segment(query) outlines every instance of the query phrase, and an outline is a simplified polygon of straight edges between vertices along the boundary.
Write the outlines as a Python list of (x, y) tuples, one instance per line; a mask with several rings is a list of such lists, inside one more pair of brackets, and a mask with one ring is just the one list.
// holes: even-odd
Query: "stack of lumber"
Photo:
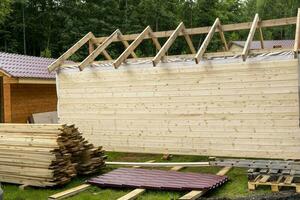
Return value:
[(103, 167), (104, 165), (104, 152), (101, 147), (95, 148), (93, 144), (90, 143), (82, 137), (82, 135), (74, 125), (70, 125), (72, 126), (65, 126), (59, 130), (63, 131), (62, 132), (63, 137), (59, 138), (59, 143), (66, 148), (67, 152), (72, 155), (71, 158), (72, 163), (75, 163), (78, 174), (89, 174), (94, 173), (100, 170), (102, 165)]
[(100, 148), (96, 149), (83, 138), (82, 135), (74, 125), (69, 126), (58, 124), (0, 124), (0, 182), (5, 182), (44, 187), (64, 184), (70, 181), (72, 177), (76, 176), (79, 172), (83, 174), (86, 169), (87, 173), (91, 173), (104, 167), (103, 152)]

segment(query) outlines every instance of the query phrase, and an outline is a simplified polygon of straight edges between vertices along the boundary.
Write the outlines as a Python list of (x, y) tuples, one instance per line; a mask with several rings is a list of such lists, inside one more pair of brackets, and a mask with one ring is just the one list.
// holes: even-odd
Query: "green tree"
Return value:
[(1, 0), (0, 3), (0, 23), (1, 25), (4, 21), (6, 16), (11, 12), (11, 7), (10, 9), (11, 4), (11, 0)]

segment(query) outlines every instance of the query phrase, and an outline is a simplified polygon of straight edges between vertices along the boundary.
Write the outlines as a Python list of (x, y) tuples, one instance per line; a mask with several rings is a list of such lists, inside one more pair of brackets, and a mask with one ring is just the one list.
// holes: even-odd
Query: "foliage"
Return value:
[(10, 10), (11, 0), (1, 0), (0, 3), (0, 23), (1, 25), (4, 21), (6, 16), (10, 13), (11, 9)]
[[(266, 19), (295, 16), (300, 5), (300, 0), (188, 0), (78, 0), (0, 0), (0, 51), (4, 51), (16, 53), (23, 53), (24, 49), (23, 38), (25, 37), (26, 54), (37, 56), (58, 57), (77, 41), (87, 33), (91, 31), (97, 36), (105, 36), (111, 34), (115, 29), (119, 28), (124, 34), (141, 32), (149, 24), (154, 31), (173, 30), (182, 20), (187, 28), (192, 27), (210, 26), (218, 16), (223, 24), (234, 23), (248, 21), (252, 21), (257, 11), (262, 19)], [(282, 39), (294, 37), (294, 27), (288, 26), (289, 27), (266, 29), (263, 30), (265, 39)], [(184, 39), (180, 37), (174, 43), (168, 53), (170, 54), (191, 53)], [(156, 51), (153, 44), (149, 41), (145, 41), (135, 52), (141, 56), (147, 56), (154, 55)], [(245, 40), (248, 33), (247, 31), (224, 33), (228, 41), (235, 40)], [(114, 59), (121, 53), (124, 48), (122, 44), (117, 43), (112, 45), (107, 49)], [(215, 35), (207, 50), (220, 50), (223, 46), (219, 38), (218, 34)], [(205, 38), (205, 34), (198, 36), (192, 36), (192, 41), (197, 49)], [(72, 57), (75, 60), (82, 60), (87, 54), (87, 46), (85, 46), (77, 54)], [(167, 39), (160, 39), (161, 44)]]

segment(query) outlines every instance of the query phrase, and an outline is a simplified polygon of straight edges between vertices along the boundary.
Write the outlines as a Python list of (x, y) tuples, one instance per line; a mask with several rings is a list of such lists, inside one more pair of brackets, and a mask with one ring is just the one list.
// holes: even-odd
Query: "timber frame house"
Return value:
[[(49, 73), (55, 70), (59, 67), (66, 67), (69, 65), (64, 63), (66, 60), (84, 45), (88, 43), (89, 49), (89, 54), (81, 63), (73, 64), (71, 66), (77, 66), (81, 70), (94, 62), (97, 57), (101, 54), (109, 61), (112, 61), (115, 68), (118, 68), (131, 55), (134, 60), (138, 58), (134, 51), (143, 40), (148, 39), (152, 40), (158, 52), (152, 60), (153, 66), (156, 66), (160, 61), (164, 61), (167, 52), (178, 36), (184, 36), (191, 52), (192, 53), (182, 57), (194, 58), (195, 62), (198, 63), (204, 58), (215, 57), (224, 57), (237, 55), (236, 53), (228, 51), (228, 47), (224, 32), (231, 31), (245, 30), (250, 29), (243, 51), (239, 54), (242, 58), (244, 62), (250, 54), (255, 54), (272, 52), (274, 49), (264, 49), (264, 42), (262, 28), (290, 25), (296, 24), (295, 40), (294, 49), (280, 49), (283, 51), (294, 51), (295, 59), (298, 55), (300, 40), (300, 8), (296, 17), (267, 20), (260, 20), (258, 13), (251, 22), (223, 25), (218, 17), (211, 27), (207, 27), (189, 28), (185, 28), (184, 24), (182, 21), (175, 30), (155, 32), (148, 26), (139, 34), (123, 35), (119, 29), (115, 30), (109, 37), (100, 37), (96, 38), (93, 33), (90, 32), (87, 34), (48, 67)], [(219, 32), (220, 38), (224, 45), (224, 52), (205, 53), (208, 46), (215, 32)], [(106, 50), (107, 47), (114, 42), (122, 42), (126, 49), (116, 60), (112, 60), (112, 58)], [(190, 37), (192, 35), (198, 35), (201, 34), (207, 34), (205, 39), (199, 49), (200, 50), (196, 50)], [(261, 44), (261, 50), (250, 50), (250, 45), (254, 37), (256, 30), (258, 30)], [(168, 38), (166, 42), (162, 45), (162, 47), (157, 38)], [(279, 51), (277, 47), (274, 51)], [(128, 41), (132, 41), (129, 45)]]

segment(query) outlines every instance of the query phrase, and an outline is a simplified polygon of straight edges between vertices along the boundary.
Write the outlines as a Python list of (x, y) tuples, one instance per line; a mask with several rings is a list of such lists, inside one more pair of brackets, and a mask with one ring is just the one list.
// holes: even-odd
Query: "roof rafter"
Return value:
[[(114, 68), (118, 68), (128, 57), (138, 46), (144, 39), (146, 36), (153, 32), (150, 26), (147, 26), (140, 34), (126, 49), (114, 62), (113, 65), (116, 67)], [(161, 48), (161, 47), (156, 37), (151, 37), (153, 41), (153, 42), (158, 50)]]
[(50, 65), (48, 67), (48, 71), (51, 72), (55, 70), (58, 67), (72, 55), (85, 44), (91, 39), (92, 39), (94, 35), (90, 32), (87, 34), (81, 39), (76, 43), (61, 56), (55, 61)]
[[(93, 39), (96, 37), (92, 37), (94, 38), (90, 39), (88, 44), (89, 46), (88, 45), (89, 49), (89, 54), (91, 54), (95, 49), (95, 42), (94, 44)], [(104, 50), (100, 53), (108, 60), (112, 60), (112, 58), (106, 50)]]
[(162, 47), (156, 55), (152, 61), (154, 67), (155, 66), (159, 63), (159, 62), (165, 55), (166, 53), (179, 35), (181, 32), (183, 36), (184, 36), (187, 43), (192, 53), (195, 53), (196, 51), (193, 44), (191, 39), (188, 33), (187, 33), (183, 22), (181, 22), (174, 31)]
[(194, 59), (196, 60), (194, 61), (198, 64), (203, 57), (204, 54), (213, 36), (220, 24), (220, 22), (219, 18), (216, 18), (215, 22), (213, 24), (210, 29), (210, 30), (207, 35), (201, 46), (198, 51)]
[(221, 24), (221, 22), (219, 22), (219, 25), (217, 30), (219, 30), (219, 34), (222, 42), (223, 42), (225, 51), (228, 51), (229, 50), (228, 46), (224, 33), (223, 28)]
[(298, 53), (300, 44), (300, 8), (298, 8), (297, 18), (296, 25), (295, 37), (294, 50), (294, 57), (296, 58), (298, 57)]
[[(260, 26), (259, 29), (260, 39), (261, 49), (264, 49), (264, 39), (262, 29)], [(259, 22), (259, 24), (260, 24), (260, 23)]]
[(250, 50), (250, 46), (252, 41), (255, 34), (256, 29), (260, 20), (258, 14), (256, 14), (252, 23), (251, 28), (248, 35), (243, 51), (241, 55), (244, 62), (245, 61), (246, 61), (248, 55)]
[(79, 65), (80, 70), (82, 70), (89, 64), (95, 60), (97, 56), (111, 44), (114, 38), (118, 37), (118, 36), (120, 32), (118, 28), (117, 30), (112, 33), (107, 39), (92, 52), (91, 51), (90, 55), (85, 58)]

